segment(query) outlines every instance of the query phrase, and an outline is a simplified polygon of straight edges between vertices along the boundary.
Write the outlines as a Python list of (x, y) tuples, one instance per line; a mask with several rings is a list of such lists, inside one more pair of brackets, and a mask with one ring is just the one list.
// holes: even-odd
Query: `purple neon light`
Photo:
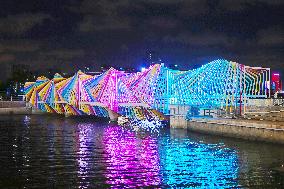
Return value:
[(113, 185), (117, 187), (121, 186), (136, 187), (141, 187), (157, 185), (161, 183), (161, 180), (159, 176), (159, 159), (157, 146), (155, 140), (150, 137), (147, 137), (142, 139), (136, 138), (135, 133), (128, 131), (124, 130), (118, 126), (116, 127), (110, 127), (105, 129), (103, 141), (105, 150), (107, 155), (107, 171), (105, 175), (108, 178), (107, 183)]

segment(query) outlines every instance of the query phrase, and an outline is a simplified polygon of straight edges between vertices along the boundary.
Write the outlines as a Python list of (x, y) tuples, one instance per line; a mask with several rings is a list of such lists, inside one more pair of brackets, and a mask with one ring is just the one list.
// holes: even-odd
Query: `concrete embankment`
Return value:
[(184, 116), (172, 116), (171, 119), (171, 127), (176, 128), (180, 128), (187, 129), (191, 131), (222, 136), (240, 138), (250, 140), (259, 141), (263, 141), (284, 144), (284, 122), (277, 122), (256, 120), (236, 119), (200, 119), (200, 118), (187, 121)]
[(31, 108), (27, 108), (26, 106), (26, 102), (22, 101), (0, 101), (0, 115), (15, 114), (31, 114), (32, 112)]

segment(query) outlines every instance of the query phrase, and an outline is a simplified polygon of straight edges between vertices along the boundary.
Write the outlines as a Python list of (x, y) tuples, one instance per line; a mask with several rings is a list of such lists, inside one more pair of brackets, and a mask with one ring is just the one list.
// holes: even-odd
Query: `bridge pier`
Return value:
[(179, 128), (186, 129), (187, 127), (187, 123), (186, 116), (189, 109), (189, 106), (187, 105), (170, 105), (170, 127), (173, 128)]
[(109, 117), (110, 121), (114, 121), (113, 122), (117, 121), (119, 116), (121, 116), (119, 114), (107, 108), (105, 109), (107, 110)]
[(187, 121), (185, 116), (179, 115), (171, 115), (170, 118), (170, 127), (173, 128), (183, 129), (187, 129)]
[(70, 117), (72, 114), (68, 112), (64, 112), (64, 116), (66, 117)]

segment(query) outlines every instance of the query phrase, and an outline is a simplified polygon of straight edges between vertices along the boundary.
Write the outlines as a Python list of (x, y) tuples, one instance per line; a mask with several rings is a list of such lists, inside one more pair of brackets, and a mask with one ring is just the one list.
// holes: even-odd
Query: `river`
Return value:
[(28, 115), (0, 116), (0, 188), (146, 188), (272, 188), (284, 188), (284, 173), (278, 169), (284, 164), (284, 145), (273, 144), (199, 134), (177, 129), (170, 129), (168, 125), (153, 132), (145, 131), (136, 131), (113, 124), (88, 118), (77, 117), (73, 118), (67, 118), (58, 116)]

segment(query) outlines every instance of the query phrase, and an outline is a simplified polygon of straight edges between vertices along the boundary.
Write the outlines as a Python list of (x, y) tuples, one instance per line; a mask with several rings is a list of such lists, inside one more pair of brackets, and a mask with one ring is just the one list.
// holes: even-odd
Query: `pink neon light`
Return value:
[[(126, 185), (131, 188), (149, 186), (154, 185), (158, 185), (161, 183), (161, 179), (159, 175), (160, 170), (159, 159), (157, 144), (155, 139), (149, 136), (142, 139), (138, 139), (135, 137), (135, 133), (125, 130), (124, 131), (122, 127), (119, 126), (115, 127), (109, 127), (104, 130), (103, 142), (106, 155), (107, 164), (106, 168), (107, 170), (105, 174), (107, 179), (106, 183), (111, 185), (116, 188)], [(142, 177), (144, 180), (137, 179)]]

